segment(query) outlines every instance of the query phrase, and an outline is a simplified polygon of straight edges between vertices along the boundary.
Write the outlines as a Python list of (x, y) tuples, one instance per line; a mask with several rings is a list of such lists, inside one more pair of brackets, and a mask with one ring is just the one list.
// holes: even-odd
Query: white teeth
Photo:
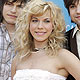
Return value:
[(46, 33), (44, 32), (36, 32), (37, 35), (44, 35)]

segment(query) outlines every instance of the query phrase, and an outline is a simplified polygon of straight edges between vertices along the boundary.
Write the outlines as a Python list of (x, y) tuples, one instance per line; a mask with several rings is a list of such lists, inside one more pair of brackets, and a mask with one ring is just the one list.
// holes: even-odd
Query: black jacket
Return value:
[[(66, 45), (68, 50), (70, 51), (79, 58), (78, 52), (76, 39), (76, 35), (75, 34), (73, 39), (72, 37), (73, 33), (74, 29), (74, 28), (65, 33), (65, 35), (67, 39)], [(75, 80), (70, 74), (67, 79), (68, 80)]]

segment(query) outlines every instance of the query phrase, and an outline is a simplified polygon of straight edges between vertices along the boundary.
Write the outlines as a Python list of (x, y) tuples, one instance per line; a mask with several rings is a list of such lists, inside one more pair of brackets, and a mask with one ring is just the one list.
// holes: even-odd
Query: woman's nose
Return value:
[(41, 20), (38, 24), (38, 28), (43, 28), (43, 22)]

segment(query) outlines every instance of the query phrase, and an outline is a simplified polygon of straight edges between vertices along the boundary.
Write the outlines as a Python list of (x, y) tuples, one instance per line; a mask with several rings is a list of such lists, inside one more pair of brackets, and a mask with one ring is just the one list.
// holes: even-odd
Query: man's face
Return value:
[(70, 5), (69, 9), (71, 18), (73, 22), (75, 22), (78, 26), (80, 29), (80, 0), (78, 4), (77, 2), (71, 5)]
[(17, 2), (11, 3), (13, 2), (9, 2), (5, 4), (4, 3), (3, 12), (3, 19), (4, 17), (3, 21), (4, 23), (4, 21), (9, 24), (15, 24), (16, 19), (19, 14), (20, 14), (22, 9), (24, 5), (24, 4), (19, 3), (21, 2)]

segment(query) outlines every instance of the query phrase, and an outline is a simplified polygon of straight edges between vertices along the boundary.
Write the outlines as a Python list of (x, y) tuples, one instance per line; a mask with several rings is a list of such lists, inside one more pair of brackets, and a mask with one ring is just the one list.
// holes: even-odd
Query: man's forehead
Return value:
[(5, 3), (11, 3), (17, 5), (24, 5), (24, 2), (21, 0), (9, 0)]
[(23, 0), (7, 0), (7, 2), (10, 2), (15, 3), (13, 2), (19, 3), (23, 3), (25, 1)]
[(73, 0), (72, 3), (73, 4), (78, 4), (80, 1), (80, 0)]

